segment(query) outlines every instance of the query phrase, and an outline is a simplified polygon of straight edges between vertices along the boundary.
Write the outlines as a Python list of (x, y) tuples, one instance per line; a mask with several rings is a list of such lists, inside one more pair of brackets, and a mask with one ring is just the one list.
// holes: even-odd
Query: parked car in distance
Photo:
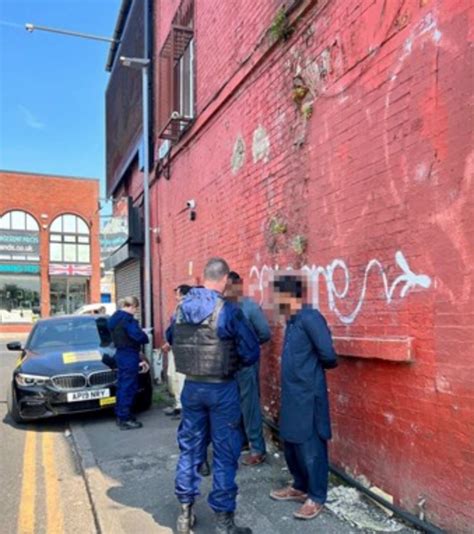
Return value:
[[(19, 341), (6, 344), (9, 350), (21, 352), (16, 368), (14, 369), (7, 400), (9, 415), (18, 423), (64, 414), (93, 411), (112, 407), (115, 403), (117, 374), (114, 356), (115, 352), (107, 322), (107, 317), (99, 315), (70, 315), (39, 320), (34, 326), (23, 347)], [(135, 401), (135, 410), (147, 410), (152, 404), (152, 383), (149, 371), (140, 374), (139, 388)]]
[(82, 306), (73, 313), (73, 315), (112, 315), (116, 310), (116, 303), (94, 303), (92, 304), (87, 304)]

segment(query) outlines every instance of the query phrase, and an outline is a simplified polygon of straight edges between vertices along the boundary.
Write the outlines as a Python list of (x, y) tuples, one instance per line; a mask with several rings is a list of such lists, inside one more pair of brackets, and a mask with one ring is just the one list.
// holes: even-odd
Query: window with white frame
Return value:
[(0, 217), (0, 260), (31, 261), (35, 262), (39, 261), (39, 226), (35, 218), (25, 211), (17, 210), (12, 210)]
[(55, 263), (90, 263), (90, 231), (86, 222), (81, 218), (72, 214), (65, 214), (56, 218), (52, 223), (50, 229), (50, 262)]

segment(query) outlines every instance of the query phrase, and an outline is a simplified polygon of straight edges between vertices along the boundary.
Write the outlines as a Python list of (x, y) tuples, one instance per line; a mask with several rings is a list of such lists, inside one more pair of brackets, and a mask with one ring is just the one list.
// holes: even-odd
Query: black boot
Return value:
[(199, 474), (203, 477), (207, 477), (210, 476), (211, 472), (210, 466), (208, 460), (205, 460), (200, 466), (198, 470)]
[(193, 505), (191, 504), (181, 504), (181, 513), (177, 520), (177, 533), (182, 534), (192, 534), (192, 530), (191, 530), (195, 523), (195, 516), (192, 509)]
[(252, 534), (252, 530), (247, 527), (240, 527), (235, 525), (233, 512), (217, 512), (216, 515), (217, 520), (215, 534)]
[(142, 428), (143, 424), (140, 422), (136, 420), (132, 419), (129, 419), (125, 421), (120, 421), (117, 423), (121, 431), (122, 430), (130, 430)]

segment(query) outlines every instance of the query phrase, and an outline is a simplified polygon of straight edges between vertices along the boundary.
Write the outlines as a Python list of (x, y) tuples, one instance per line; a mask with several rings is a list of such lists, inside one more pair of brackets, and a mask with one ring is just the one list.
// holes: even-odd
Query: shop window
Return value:
[(19, 261), (26, 261), (39, 262), (39, 226), (36, 220), (29, 214), (23, 211), (18, 210), (14, 210), (6, 213), (0, 217), (0, 260)]
[(50, 229), (50, 262), (69, 263), (90, 263), (90, 231), (88, 226), (84, 220), (77, 216), (72, 214), (65, 214), (56, 218), (52, 223)]
[(0, 274), (0, 323), (10, 323), (33, 322), (40, 314), (40, 275), (12, 274)]

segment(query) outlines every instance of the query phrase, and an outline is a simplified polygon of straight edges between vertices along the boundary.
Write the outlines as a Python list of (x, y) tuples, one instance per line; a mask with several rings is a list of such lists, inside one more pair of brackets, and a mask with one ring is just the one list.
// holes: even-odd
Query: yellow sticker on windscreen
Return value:
[(106, 397), (108, 398), (104, 398), (100, 399), (100, 406), (104, 406), (111, 405), (116, 403), (116, 397)]
[(77, 362), (98, 361), (102, 360), (102, 356), (99, 350), (90, 350), (88, 351), (70, 352), (66, 352), (62, 353), (63, 363), (65, 364), (69, 364)]
[(77, 361), (76, 354), (73, 352), (64, 352), (62, 355), (64, 364), (68, 364), (73, 363)]

